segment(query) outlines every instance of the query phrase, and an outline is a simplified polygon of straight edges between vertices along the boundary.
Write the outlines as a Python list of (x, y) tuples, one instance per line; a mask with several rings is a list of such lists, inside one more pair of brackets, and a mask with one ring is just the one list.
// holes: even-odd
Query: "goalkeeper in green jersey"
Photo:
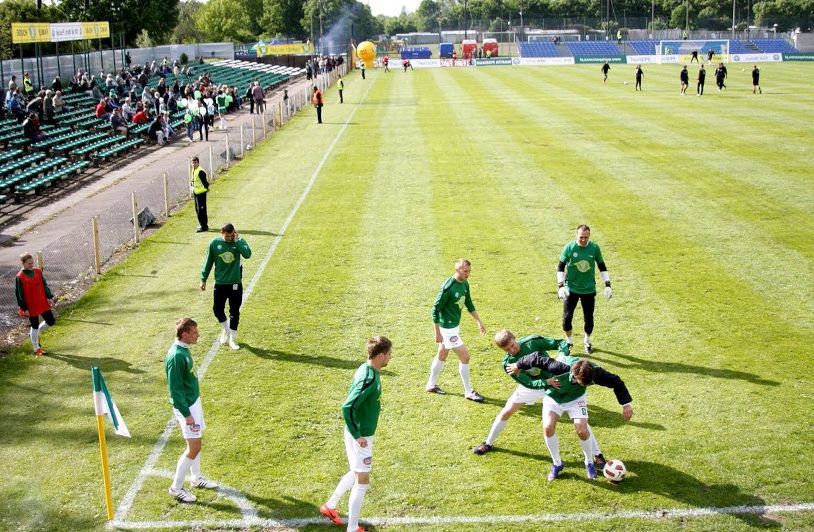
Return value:
[[(555, 434), (556, 424), (563, 413), (567, 412), (574, 425), (583, 453), (587, 479), (592, 480), (596, 478), (597, 470), (593, 455), (594, 440), (588, 422), (587, 386), (595, 384), (613, 389), (617, 400), (622, 407), (622, 411), (625, 421), (629, 421), (633, 416), (632, 399), (626, 386), (620, 377), (607, 371), (595, 364), (575, 356), (558, 357), (558, 359), (570, 367), (570, 371), (555, 377), (560, 386), (550, 386), (545, 389), (546, 396), (543, 401), (543, 420), (546, 444), (551, 454), (553, 464), (548, 477), (549, 482), (556, 479), (565, 466), (560, 456), (558, 439)], [(548, 363), (547, 358), (539, 353), (531, 353), (506, 366), (506, 371), (511, 375), (516, 375), (534, 368), (546, 368)]]
[(356, 371), (346, 400), (341, 407), (345, 425), (344, 440), (349, 466), (349, 470), (341, 479), (327, 502), (321, 506), (320, 513), (341, 527), (343, 523), (336, 509), (339, 501), (346, 492), (350, 490), (347, 530), (351, 532), (364, 532), (363, 528), (357, 526), (364, 496), (368, 488), (372, 462), (374, 434), (376, 430), (380, 411), (381, 382), (379, 373), (390, 362), (392, 351), (392, 342), (384, 336), (378, 336), (369, 339), (367, 343), (367, 362), (359, 367)]
[(577, 303), (581, 302), (584, 320), (584, 349), (587, 355), (592, 353), (591, 335), (594, 327), (594, 314), (596, 291), (595, 273), (597, 266), (605, 285), (604, 296), (608, 299), (612, 298), (611, 281), (599, 245), (590, 240), (590, 228), (583, 224), (577, 228), (576, 239), (563, 247), (557, 268), (558, 296), (563, 302), (563, 328), (569, 345), (573, 348), (572, 325), (572, 319)]
[[(489, 452), (511, 416), (526, 405), (532, 405), (538, 402), (543, 402), (547, 395), (546, 390), (550, 387), (560, 387), (556, 376), (567, 372), (571, 369), (568, 365), (549, 357), (548, 352), (556, 350), (559, 357), (567, 357), (570, 352), (566, 340), (549, 338), (539, 335), (528, 335), (517, 340), (511, 331), (504, 329), (495, 334), (495, 344), (506, 353), (503, 362), (504, 372), (510, 364), (514, 364), (522, 357), (532, 354), (539, 354), (541, 366), (510, 375), (519, 385), (495, 419), (485, 442), (473, 449), (474, 453), (480, 455)], [(605, 461), (589, 425), (588, 428), (593, 448), (594, 461), (598, 468), (604, 467)]]
[(429, 379), (425, 387), (426, 392), (443, 395), (447, 393), (437, 385), (437, 380), (451, 350), (455, 352), (459, 359), (459, 374), (463, 383), (465, 398), (477, 402), (483, 402), (484, 398), (474, 390), (470, 382), (470, 355), (460, 336), (460, 324), (462, 308), (466, 308), (477, 323), (481, 334), (486, 334), (486, 329), (478, 314), (472, 301), (468, 280), (471, 270), (471, 262), (463, 257), (456, 262), (454, 274), (443, 283), (432, 309), (432, 319), (434, 324), (437, 353), (431, 364)]

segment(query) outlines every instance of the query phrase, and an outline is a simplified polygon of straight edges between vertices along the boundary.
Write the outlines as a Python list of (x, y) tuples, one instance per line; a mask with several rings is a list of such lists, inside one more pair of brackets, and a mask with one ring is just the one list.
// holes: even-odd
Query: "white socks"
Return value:
[(219, 322), (225, 333), (228, 334), (229, 332), (229, 330), (228, 321), (222, 321), (224, 322)]
[(193, 481), (201, 477), (200, 467), (201, 461), (201, 452), (199, 452), (195, 459), (191, 461), (190, 469)]
[(545, 442), (551, 456), (554, 465), (561, 465), (562, 463), (559, 448), (558, 436), (555, 435), (550, 437), (545, 436)]
[(586, 333), (585, 335), (584, 333), (584, 345), (588, 345), (591, 344), (591, 339), (590, 335)]
[(459, 373), (463, 383), (465, 395), (470, 394), (473, 390), (470, 381), (470, 368), (469, 364), (464, 364), (463, 362), (459, 362)]
[(585, 464), (593, 463), (593, 442), (590, 436), (585, 440), (579, 439), (580, 446), (583, 452), (584, 456)]
[(237, 330), (234, 330), (228, 329), (228, 334), (230, 335), (231, 339), (236, 341)]
[(568, 335), (566, 338), (569, 345), (569, 346), (573, 346), (573, 337), (572, 335)]
[(46, 329), (50, 327), (50, 326), (47, 322), (43, 321), (44, 322), (41, 322), (38, 328), (38, 330), (40, 333), (45, 331)]
[(500, 416), (500, 414), (498, 414), (494, 421), (487, 438), (485, 443), (491, 446), (506, 426), (508, 421), (503, 421)]
[(592, 444), (593, 456), (596, 456), (602, 453), (598, 445), (598, 443), (590, 426), (588, 424), (589, 437), (590, 435), (589, 440), (590, 438)]
[(353, 485), (355, 481), (355, 472), (349, 470), (340, 480), (331, 496), (325, 505), (329, 508), (335, 509), (337, 506), (340, 499)]
[(36, 351), (40, 349), (39, 340), (39, 329), (36, 329), (32, 327), (30, 329), (30, 337), (34, 351)]
[(427, 389), (432, 388), (436, 386), (438, 377), (445, 364), (445, 361), (441, 361), (437, 356), (433, 360), (431, 366), (429, 379), (427, 385)]
[(179, 457), (172, 487), (172, 488), (176, 490), (182, 489), (184, 481), (191, 468), (193, 461), (186, 456), (186, 451)]
[(347, 524), (347, 530), (351, 532), (356, 532), (362, 504), (364, 497), (369, 485), (356, 483), (351, 491), (349, 502), (349, 508)]

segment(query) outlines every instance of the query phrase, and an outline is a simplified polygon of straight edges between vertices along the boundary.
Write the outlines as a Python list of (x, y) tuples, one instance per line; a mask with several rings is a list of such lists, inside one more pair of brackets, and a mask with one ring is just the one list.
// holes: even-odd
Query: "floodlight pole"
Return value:
[(464, 0), (464, 33), (465, 31), (464, 39), (466, 40), (468, 37), (467, 31), (468, 27), (467, 20), (467, 0)]
[(732, 5), (732, 38), (734, 41), (735, 37), (736, 11), (736, 0), (733, 0)]
[(689, 16), (689, 0), (685, 0), (685, 31), (689, 32), (689, 22), (688, 24)]

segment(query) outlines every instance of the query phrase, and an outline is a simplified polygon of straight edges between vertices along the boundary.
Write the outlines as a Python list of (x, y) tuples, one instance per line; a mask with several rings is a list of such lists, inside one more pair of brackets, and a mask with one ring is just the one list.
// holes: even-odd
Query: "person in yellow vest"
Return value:
[(313, 86), (313, 91), (311, 103), (313, 104), (317, 112), (318, 124), (322, 124), (322, 117), (323, 97), (322, 93), (317, 86)]
[(33, 81), (32, 80), (29, 71), (24, 73), (23, 83), (25, 95), (28, 97), (32, 96), (34, 93)]
[(206, 197), (209, 185), (206, 173), (201, 167), (198, 157), (193, 157), (190, 184), (193, 196), (196, 213), (199, 225), (195, 232), (204, 232), (208, 231), (208, 217), (206, 203)]

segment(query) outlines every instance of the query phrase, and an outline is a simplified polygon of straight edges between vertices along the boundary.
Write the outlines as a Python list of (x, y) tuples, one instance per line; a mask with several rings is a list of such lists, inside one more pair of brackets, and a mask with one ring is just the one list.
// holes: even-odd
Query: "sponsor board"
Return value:
[(676, 55), (662, 55), (658, 57), (658, 62), (662, 64), (675, 64), (679, 63), (682, 56)]
[(619, 56), (604, 56), (606, 57), (593, 56), (575, 55), (574, 58), (576, 64), (593, 63), (597, 63), (601, 64), (606, 62), (611, 63), (621, 64), (625, 63), (625, 56), (617, 55)]
[(628, 64), (656, 64), (660, 63), (659, 56), (653, 55), (629, 55), (625, 57)]
[(791, 54), (783, 53), (783, 61), (814, 61), (814, 54), (808, 53), (797, 53)]
[(74, 40), (110, 38), (110, 30), (108, 21), (98, 21), (96, 22), (62, 23), (55, 24), (43, 23), (12, 23), (12, 42), (16, 44), (42, 42), (58, 42)]
[(731, 54), (732, 62), (774, 62), (783, 60), (782, 53), (759, 53), (757, 54)]
[(299, 43), (301, 44), (266, 45), (257, 45), (255, 49), (258, 57), (261, 57), (265, 55), (291, 55), (304, 54), (310, 52), (310, 47), (306, 44)]
[(440, 62), (441, 67), (469, 67), (474, 65), (468, 60), (462, 59), (441, 59)]
[(12, 41), (14, 44), (44, 42), (50, 42), (51, 37), (50, 28), (50, 24), (46, 23), (12, 23)]
[(54, 23), (50, 24), (51, 42), (62, 42), (83, 39), (83, 30), (81, 22), (77, 22), (73, 23)]
[(516, 57), (512, 59), (512, 64), (521, 66), (530, 65), (574, 65), (574, 57), (536, 57), (522, 58)]
[(414, 68), (437, 68), (441, 66), (441, 59), (413, 59), (409, 61)]
[(494, 57), (496, 58), (475, 59), (475, 66), (488, 66), (499, 65), (501, 66), (512, 65), (512, 59), (509, 57)]

